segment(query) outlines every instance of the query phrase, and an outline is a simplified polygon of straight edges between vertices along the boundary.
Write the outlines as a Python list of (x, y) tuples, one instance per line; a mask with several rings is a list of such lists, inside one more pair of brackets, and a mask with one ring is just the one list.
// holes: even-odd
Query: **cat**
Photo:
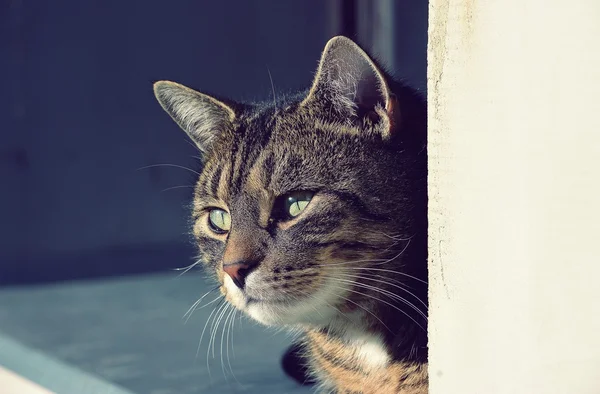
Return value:
[(192, 229), (205, 268), (217, 278), (222, 294), (228, 302), (262, 324), (303, 330), (302, 348), (307, 365), (321, 392), (380, 394), (393, 393), (420, 394), (428, 392), (427, 329), (427, 113), (425, 97), (394, 79), (351, 39), (339, 35), (327, 41), (312, 86), (306, 91), (268, 103), (243, 104), (201, 93), (171, 81), (155, 82), (154, 94), (163, 108), (194, 142), (202, 154), (203, 167), (196, 185), (192, 213)]

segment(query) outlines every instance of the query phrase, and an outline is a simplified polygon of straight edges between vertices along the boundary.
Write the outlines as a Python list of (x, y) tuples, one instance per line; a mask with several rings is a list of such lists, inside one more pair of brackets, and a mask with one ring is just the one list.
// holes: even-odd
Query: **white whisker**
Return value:
[[(223, 317), (227, 311), (230, 305), (227, 301), (223, 305), (225, 306), (223, 307), (220, 313), (215, 321), (214, 327), (211, 334), (211, 338), (209, 344), (209, 350), (212, 348), (212, 357), (214, 360), (215, 356), (215, 347), (216, 337), (221, 321)], [(212, 347), (211, 346), (212, 343)]]
[[(214, 312), (218, 309), (217, 308), (216, 306), (211, 312), (205, 323), (199, 340), (196, 353), (195, 360), (197, 360), (202, 341), (207, 327), (210, 321), (211, 321), (211, 317), (216, 313)], [(207, 369), (209, 377), (209, 378), (212, 382), (212, 378), (209, 366), (207, 362)]]
[(223, 297), (223, 295), (219, 295), (213, 300), (202, 306), (195, 308), (194, 311), (197, 310), (202, 309), (216, 302)]
[(359, 263), (376, 263), (380, 262), (387, 261), (386, 259), (363, 259), (361, 260), (357, 260), (347, 261), (332, 263), (327, 263), (323, 264), (315, 265), (317, 267), (326, 267), (343, 265)]
[(220, 351), (222, 370), (225, 377), (227, 380), (227, 374), (225, 370), (225, 365), (223, 355), (223, 347), (226, 329), (228, 326), (228, 322), (231, 317), (233, 313), (234, 308), (232, 307), (227, 315), (227, 316), (224, 321), (223, 326), (221, 338)]
[[(229, 338), (231, 334), (231, 343), (232, 353), (233, 351), (233, 327), (235, 320), (237, 309), (236, 308), (232, 308), (232, 310), (230, 322), (228, 328), (226, 339), (227, 347), (226, 346), (227, 358), (227, 362), (231, 373), (234, 378), (239, 385), (240, 383), (236, 377), (234, 372), (230, 361), (229, 350)], [(234, 359), (235, 357), (235, 352), (234, 354)]]
[(398, 271), (391, 270), (387, 269), (376, 268), (366, 267), (345, 267), (345, 269), (358, 270), (365, 270), (376, 271), (392, 273), (397, 275), (401, 275), (415, 280), (427, 285), (429, 283), (428, 282), (411, 275)]
[(192, 185), (181, 185), (177, 186), (174, 186), (166, 188), (160, 191), (162, 192), (160, 193), (165, 192), (171, 190), (183, 188), (194, 188), (194, 186)]
[(183, 316), (184, 319), (187, 315), (186, 324), (192, 314), (196, 309), (196, 308), (207, 295), (208, 295), (219, 288), (220, 287), (215, 287), (207, 292), (196, 301), (187, 311)]
[(345, 283), (351, 284), (357, 287), (362, 288), (368, 290), (372, 290), (396, 300), (401, 302), (414, 309), (418, 313), (427, 321), (427, 315), (423, 312), (412, 303), (404, 298), (396, 294), (386, 290), (378, 288), (374, 286), (363, 283), (358, 282), (345, 279), (335, 278), (335, 280)]
[(163, 163), (159, 164), (155, 164), (142, 167), (139, 168), (135, 171), (157, 167), (171, 167), (183, 169), (191, 172), (199, 176), (201, 175), (201, 174), (194, 170), (184, 166), (173, 164), (166, 163)]
[(202, 262), (202, 260), (200, 259), (186, 267), (180, 268), (176, 268), (173, 270), (178, 271), (184, 270), (183, 271), (178, 277), (180, 277)]
[(274, 107), (276, 111), (277, 109), (277, 103), (275, 91), (274, 85), (271, 73), (267, 65), (267, 69), (271, 85), (273, 97)]
[[(338, 297), (344, 300), (353, 304), (368, 313), (381, 323), (390, 333), (393, 333), (393, 331), (377, 316), (371, 311), (367, 309), (363, 306), (344, 296), (338, 295)], [(341, 290), (345, 290), (352, 291), (352, 290), (345, 288), (347, 287), (334, 286), (336, 285), (333, 286)]]
[(354, 278), (369, 280), (394, 287), (404, 291), (411, 295), (416, 299), (424, 306), (427, 311), (428, 309), (428, 305), (424, 302), (417, 296), (404, 287), (400, 286), (384, 280), (377, 280), (371, 277), (363, 276), (365, 275), (360, 275), (345, 273), (336, 273), (336, 275), (342, 275), (347, 277)]
[[(423, 330), (426, 331), (417, 321), (403, 310), (395, 305), (392, 304), (384, 300), (379, 299), (368, 294), (363, 293), (356, 290), (349, 289), (345, 288), (344, 290), (361, 295), (363, 296), (385, 304), (397, 310), (402, 313), (414, 322), (418, 326)], [(383, 324), (383, 323), (376, 315), (371, 312), (370, 312), (372, 316), (376, 317), (379, 321)]]
[(407, 238), (401, 238), (399, 234), (397, 235), (390, 235), (380, 231), (377, 232), (391, 239), (398, 241), (409, 241), (415, 236), (413, 235), (412, 235)]

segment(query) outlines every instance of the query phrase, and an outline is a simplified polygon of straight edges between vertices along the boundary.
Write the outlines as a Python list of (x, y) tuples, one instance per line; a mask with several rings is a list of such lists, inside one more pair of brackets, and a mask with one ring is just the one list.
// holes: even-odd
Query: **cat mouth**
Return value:
[(339, 295), (339, 287), (321, 286), (310, 297), (297, 295), (287, 296), (277, 291), (253, 284), (252, 274), (243, 289), (239, 288), (226, 274), (223, 285), (229, 302), (255, 320), (268, 326), (303, 324), (311, 324), (317, 326), (325, 326), (339, 311), (334, 305), (338, 303)]
[(289, 301), (277, 299), (266, 299), (247, 296), (246, 297), (246, 304), (247, 306), (252, 305), (263, 304), (289, 304)]

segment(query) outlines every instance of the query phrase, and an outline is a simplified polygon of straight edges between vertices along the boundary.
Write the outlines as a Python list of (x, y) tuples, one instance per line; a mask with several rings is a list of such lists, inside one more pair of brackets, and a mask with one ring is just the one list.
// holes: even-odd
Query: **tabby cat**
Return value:
[(168, 114), (186, 131), (202, 153), (203, 167), (194, 192), (193, 231), (204, 265), (216, 276), (227, 301), (264, 325), (299, 328), (305, 332), (303, 347), (308, 365), (322, 392), (351, 393), (426, 393), (428, 385), (427, 356), (427, 276), (426, 103), (418, 93), (393, 79), (350, 39), (338, 35), (327, 43), (310, 90), (272, 103), (245, 104), (219, 99), (172, 82), (160, 81), (153, 86), (156, 97)]

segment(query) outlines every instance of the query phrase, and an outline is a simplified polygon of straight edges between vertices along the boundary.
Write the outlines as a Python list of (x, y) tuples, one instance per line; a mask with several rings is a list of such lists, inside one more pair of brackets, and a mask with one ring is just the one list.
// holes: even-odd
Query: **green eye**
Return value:
[(229, 213), (221, 209), (215, 209), (210, 210), (208, 218), (209, 226), (213, 231), (219, 234), (225, 233), (229, 231), (231, 226), (231, 218)]
[(315, 193), (303, 191), (294, 192), (282, 197), (284, 198), (284, 205), (283, 210), (285, 215), (288, 219), (293, 218), (299, 215), (308, 205)]

